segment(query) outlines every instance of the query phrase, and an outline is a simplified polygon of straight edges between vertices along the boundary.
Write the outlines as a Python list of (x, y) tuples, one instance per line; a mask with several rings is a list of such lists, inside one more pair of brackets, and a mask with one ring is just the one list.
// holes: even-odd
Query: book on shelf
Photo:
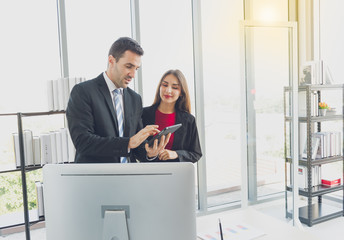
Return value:
[(43, 183), (39, 181), (36, 181), (35, 183), (36, 195), (37, 203), (37, 207), (38, 217), (43, 217), (44, 215), (44, 204), (43, 187)]
[(30, 166), (34, 165), (33, 156), (33, 135), (31, 130), (27, 129), (23, 131), (24, 148), (25, 154), (24, 153), (25, 158), (25, 162), (26, 166)]
[(68, 157), (69, 152), (68, 147), (68, 129), (66, 128), (62, 128), (59, 130), (61, 134), (61, 144), (62, 158), (62, 162), (64, 163), (69, 162)]
[(49, 133), (51, 148), (51, 163), (54, 164), (58, 163), (57, 160), (57, 151), (56, 138), (54, 132), (55, 131), (53, 131), (49, 132)]
[(62, 154), (62, 138), (61, 134), (62, 135), (60, 131), (55, 131), (51, 133), (55, 136), (56, 152), (56, 159), (57, 163), (63, 163)]
[(34, 165), (37, 166), (41, 165), (41, 148), (40, 137), (38, 136), (33, 136), (33, 149), (34, 149), (33, 153), (34, 161)]
[(18, 133), (12, 133), (13, 138), (14, 154), (15, 159), (16, 167), (20, 167), (21, 166), (20, 157), (20, 152), (19, 141), (19, 137)]
[[(25, 166), (30, 166), (34, 165), (34, 155), (33, 150), (34, 152), (33, 144), (33, 140), (32, 131), (27, 129), (23, 131), (23, 143), (24, 149), (23, 149), (25, 161)], [(20, 157), (21, 157), (20, 152), (19, 139), (19, 135), (18, 133), (14, 133), (12, 134), (13, 138), (14, 152), (15, 157), (16, 167), (20, 167), (21, 166), (21, 162)]]
[(47, 88), (48, 104), (48, 109), (52, 111), (53, 109), (54, 111), (54, 105), (53, 84), (53, 80), (48, 80), (47, 83)]
[(341, 178), (336, 178), (338, 179), (321, 179), (321, 184), (324, 186), (330, 187), (340, 185), (341, 183)]
[(319, 61), (315, 61), (317, 73), (319, 77), (318, 77), (319, 79), (318, 84), (328, 85), (330, 84), (334, 84), (334, 82), (329, 66), (326, 62), (327, 61), (321, 60), (317, 60)]
[[(312, 136), (312, 140), (311, 141), (312, 145), (311, 150), (311, 158), (312, 160), (316, 159), (317, 152), (319, 147), (320, 139), (314, 136)], [(307, 158), (307, 139), (304, 145), (304, 149), (302, 155), (303, 158)]]
[(319, 139), (319, 144), (316, 156), (317, 160), (318, 159), (342, 155), (342, 146), (341, 148), (342, 141), (341, 136), (341, 132), (317, 132), (312, 135)]
[[(308, 174), (307, 167), (305, 166), (299, 166), (298, 171), (298, 176), (299, 188), (303, 188), (304, 189), (308, 188)], [(312, 170), (311, 175), (312, 173), (312, 178), (311, 186), (313, 187), (321, 184), (321, 166), (312, 166)]]
[(335, 84), (334, 80), (329, 67), (327, 64), (323, 64), (323, 74), (324, 84)]
[(52, 163), (52, 155), (51, 145), (50, 134), (48, 133), (42, 133), (41, 135), (40, 133), (41, 151), (41, 165), (43, 165), (47, 164)]

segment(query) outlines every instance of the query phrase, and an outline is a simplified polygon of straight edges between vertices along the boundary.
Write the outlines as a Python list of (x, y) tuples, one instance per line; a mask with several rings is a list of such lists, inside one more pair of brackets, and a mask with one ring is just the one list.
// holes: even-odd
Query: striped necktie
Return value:
[[(124, 119), (122, 107), (122, 93), (121, 89), (115, 89), (114, 92), (114, 99), (116, 112), (117, 118), (118, 123), (119, 137), (123, 137), (123, 131), (124, 125), (123, 123)], [(127, 158), (125, 157), (121, 157), (121, 163), (127, 163)]]

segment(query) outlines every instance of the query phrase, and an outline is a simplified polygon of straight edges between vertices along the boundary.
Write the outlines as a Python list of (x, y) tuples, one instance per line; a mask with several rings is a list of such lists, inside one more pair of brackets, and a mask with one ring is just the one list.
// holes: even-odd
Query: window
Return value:
[[(42, 0), (32, 1), (19, 0), (15, 1), (6, 1), (0, 3), (0, 26), (2, 33), (0, 49), (1, 55), (0, 55), (2, 86), (0, 89), (0, 113), (48, 111), (47, 97), (47, 80), (59, 78), (60, 74), (59, 48), (58, 39), (56, 7), (56, 2)], [(1, 187), (0, 192), (0, 215), (18, 211), (23, 214), (20, 210), (22, 207), (21, 180), (20, 172), (13, 172), (9, 173), (2, 173), (0, 176)], [(0, 117), (0, 171), (15, 168), (12, 133), (17, 132), (17, 121), (16, 117)], [(24, 128), (35, 130), (38, 125), (44, 130), (47, 126), (50, 128), (58, 125), (59, 119), (61, 124), (61, 119), (54, 118), (49, 120), (41, 118), (23, 123)], [(35, 171), (28, 174), (27, 183), (29, 190), (29, 209), (35, 208), (36, 204), (34, 184), (35, 180), (40, 180), (41, 176), (40, 171)], [(12, 217), (5, 217), (6, 221), (1, 223), (8, 224)], [(13, 224), (18, 224), (18, 220), (14, 220)], [(34, 131), (35, 135), (41, 132)]]
[(155, 94), (156, 89), (160, 79), (165, 72), (170, 69), (178, 69), (182, 71), (187, 80), (190, 94), (192, 109), (194, 109), (194, 90), (193, 83), (194, 79), (193, 70), (193, 57), (192, 30), (191, 1), (180, 0), (172, 1), (146, 0), (140, 6), (141, 42), (145, 53), (143, 57), (142, 69), (143, 81), (143, 102), (144, 106), (148, 106), (152, 104)]
[(243, 18), (243, 4), (241, 0), (231, 1), (202, 1), (202, 33), (204, 81), (204, 101), (206, 158), (208, 199), (208, 206), (214, 206), (231, 202), (240, 201), (241, 169), (241, 144), (240, 131), (241, 127), (240, 104), (240, 81), (241, 77), (240, 68), (240, 50), (239, 23)]
[[(17, 1), (8, 1), (0, 3), (0, 24), (2, 33), (0, 49), (1, 74), (2, 82), (6, 81), (6, 85), (0, 88), (0, 112), (35, 111), (44, 111), (48, 109), (47, 101), (46, 80), (60, 78), (59, 50), (57, 26), (56, 5), (55, 1), (46, 1), (42, 0), (32, 1), (19, 0)], [(37, 9), (45, 9), (43, 11)]]
[(67, 36), (69, 71), (69, 77), (84, 77), (90, 79), (97, 76), (107, 68), (107, 60), (108, 52), (113, 42), (119, 38), (124, 36), (131, 37), (130, 10), (130, 1), (112, 0), (88, 1), (74, 0), (72, 1), (66, 1), (66, 14)]

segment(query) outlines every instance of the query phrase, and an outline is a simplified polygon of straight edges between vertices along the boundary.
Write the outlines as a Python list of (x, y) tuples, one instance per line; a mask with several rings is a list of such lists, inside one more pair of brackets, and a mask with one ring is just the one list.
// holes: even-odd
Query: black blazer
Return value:
[(141, 118), (142, 110), (142, 101), (140, 96), (129, 88), (124, 89), (123, 94), (124, 116), (124, 130), (123, 137), (119, 137), (118, 127), (116, 113), (113, 106), (111, 95), (102, 73), (94, 79), (83, 82), (74, 86), (71, 92), (66, 113), (70, 134), (76, 150), (75, 162), (81, 163), (119, 163), (121, 156), (131, 158), (130, 162), (135, 162), (137, 158), (145, 158), (145, 151), (142, 146), (129, 152), (128, 154), (128, 145), (130, 137), (136, 134), (142, 127), (142, 122)]
[[(178, 155), (178, 159), (166, 160), (172, 162), (196, 162), (200, 159), (202, 155), (196, 123), (194, 116), (186, 112), (176, 111), (176, 120), (175, 124), (182, 123), (182, 125), (174, 134), (174, 139), (172, 147), (172, 150), (176, 151)], [(145, 107), (143, 110), (142, 120), (143, 122), (143, 126), (155, 124), (155, 115), (157, 108), (157, 104), (149, 107)], [(159, 159), (155, 161), (160, 161)]]

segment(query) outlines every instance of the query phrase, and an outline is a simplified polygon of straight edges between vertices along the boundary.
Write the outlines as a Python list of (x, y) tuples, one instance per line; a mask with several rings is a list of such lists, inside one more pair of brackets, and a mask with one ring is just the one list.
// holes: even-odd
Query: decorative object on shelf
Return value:
[(332, 180), (326, 179), (321, 179), (321, 184), (328, 187), (336, 186), (341, 184), (341, 178), (337, 178), (339, 179), (330, 179)]
[(319, 109), (319, 116), (326, 116), (327, 109)]
[(336, 115), (336, 108), (329, 108), (330, 109), (327, 109), (326, 113), (329, 117), (330, 116)]
[(308, 61), (310, 62), (306, 62), (302, 67), (302, 71), (301, 76), (299, 80), (299, 85), (301, 86), (306, 85), (310, 85), (316, 83), (316, 77), (315, 62), (313, 61)]
[(319, 102), (319, 115), (322, 116), (326, 116), (326, 112), (328, 108), (329, 110), (329, 107), (327, 103), (323, 102)]

